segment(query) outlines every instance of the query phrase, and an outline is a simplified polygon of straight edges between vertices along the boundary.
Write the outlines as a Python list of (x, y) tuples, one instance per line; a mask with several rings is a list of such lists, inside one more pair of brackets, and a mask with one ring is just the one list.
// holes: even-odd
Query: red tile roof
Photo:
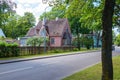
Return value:
[[(46, 25), (46, 29), (50, 37), (51, 36), (63, 36), (63, 32), (66, 26), (69, 28), (68, 20), (64, 18), (64, 19), (53, 20), (47, 21), (46, 22), (45, 27)], [(35, 32), (36, 29), (40, 29), (42, 26), (42, 21), (39, 21), (39, 22), (35, 28), (31, 28), (28, 32), (26, 36), (35, 36), (36, 35)], [(69, 30), (70, 32), (70, 29)]]
[(26, 36), (30, 36), (28, 37), (32, 36), (35, 36), (35, 28), (30, 28), (30, 29), (27, 34)]

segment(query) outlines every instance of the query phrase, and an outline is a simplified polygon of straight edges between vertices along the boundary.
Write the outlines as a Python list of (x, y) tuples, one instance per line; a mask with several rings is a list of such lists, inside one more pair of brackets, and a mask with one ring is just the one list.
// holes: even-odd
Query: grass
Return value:
[(62, 52), (64, 51), (56, 53), (54, 52), (50, 52), (37, 54), (31, 55), (22, 56), (14, 57), (1, 58), (0, 59), (1, 60), (8, 60), (22, 58), (29, 58), (33, 57), (46, 56), (54, 55), (59, 54), (68, 54), (74, 52), (79, 52), (86, 51), (99, 50), (101, 48), (96, 48), (88, 50), (85, 48), (81, 48), (81, 50), (79, 51), (70, 51)]
[[(102, 67), (101, 69), (101, 63), (100, 63), (96, 65), (91, 67), (79, 72), (65, 78), (62, 80), (101, 80), (102, 69), (101, 71)], [(114, 67), (113, 65), (114, 71), (114, 80), (120, 80), (120, 56), (116, 56), (118, 57), (114, 57), (113, 59), (113, 63)]]

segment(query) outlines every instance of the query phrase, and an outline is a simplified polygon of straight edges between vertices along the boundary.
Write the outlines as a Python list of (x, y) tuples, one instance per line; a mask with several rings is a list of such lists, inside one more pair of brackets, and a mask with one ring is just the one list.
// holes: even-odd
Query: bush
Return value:
[(16, 43), (8, 43), (1, 41), (0, 42), (0, 57), (10, 57), (19, 56), (19, 51), (18, 44)]
[(73, 51), (79, 51), (79, 49), (77, 48), (73, 48)]
[(56, 50), (51, 50), (50, 53), (60, 53), (64, 51), (60, 49), (54, 49)]
[[(34, 37), (27, 39), (27, 45), (32, 46), (39, 46), (44, 42), (44, 38), (42, 37)], [(48, 42), (48, 38), (46, 36), (46, 44)]]
[(84, 37), (83, 39), (83, 43), (86, 48), (89, 49), (90, 49), (93, 44), (93, 39), (92, 38)]

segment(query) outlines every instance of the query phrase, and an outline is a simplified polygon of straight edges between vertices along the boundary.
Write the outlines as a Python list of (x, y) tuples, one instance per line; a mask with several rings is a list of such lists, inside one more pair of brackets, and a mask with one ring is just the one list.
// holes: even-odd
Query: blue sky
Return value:
[(42, 0), (11, 0), (13, 1), (18, 4), (17, 5), (16, 11), (17, 13), (18, 14), (22, 16), (23, 16), (24, 12), (29, 12), (33, 13), (36, 18), (36, 19), (38, 23), (38, 19), (40, 15), (44, 12), (46, 7), (48, 7), (48, 4), (44, 4), (43, 5)]

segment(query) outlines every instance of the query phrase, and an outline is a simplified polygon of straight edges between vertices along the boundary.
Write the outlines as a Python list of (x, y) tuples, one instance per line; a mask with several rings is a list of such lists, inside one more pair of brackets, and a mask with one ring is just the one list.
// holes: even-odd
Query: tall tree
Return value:
[(63, 18), (65, 14), (66, 10), (66, 5), (65, 4), (61, 4), (57, 6), (53, 6), (51, 10), (49, 12), (45, 12), (41, 15), (40, 16), (39, 20), (40, 19), (41, 20), (45, 17), (47, 18), (45, 19), (51, 20), (57, 18), (55, 17), (62, 18)]
[[(83, 0), (88, 2), (85, 3), (91, 2), (89, 1), (92, 1), (92, 3), (93, 5), (93, 1), (99, 1), (100, 1), (100, 5), (102, 2), (103, 6), (100, 8), (105, 8), (103, 10), (103, 14), (101, 15), (102, 19), (101, 17), (102, 20), (100, 20), (98, 19), (99, 22), (101, 22), (102, 28), (103, 29), (102, 36), (102, 80), (113, 80), (113, 72), (112, 57), (112, 24), (114, 9), (115, 4), (115, 0), (87, 0)], [(92, 14), (86, 13), (89, 15), (85, 15), (84, 13), (82, 15), (89, 17), (87, 18), (94, 17), (90, 15)], [(68, 0), (66, 1), (71, 1), (70, 5), (73, 1), (74, 0), (72, 0)], [(86, 7), (92, 6), (90, 5), (85, 5), (85, 7), (88, 6)], [(92, 22), (92, 23), (94, 22), (92, 18), (92, 20), (90, 19)], [(82, 0), (79, 0), (79, 4), (81, 1)], [(79, 14), (75, 13), (77, 14), (75, 15), (81, 15)], [(103, 9), (99, 10), (101, 11)], [(76, 11), (78, 11), (77, 9)], [(84, 12), (84, 10), (82, 11)], [(73, 14), (72, 12), (71, 14)]]
[(25, 36), (29, 29), (35, 25), (35, 18), (33, 14), (28, 12), (27, 12), (23, 15), (25, 16), (20, 16), (16, 14), (16, 13), (11, 16), (8, 17), (8, 20), (5, 25), (6, 29), (6, 33), (5, 31), (7, 37), (15, 38)]
[(17, 35), (15, 36), (20, 37), (25, 36), (29, 29), (35, 25), (35, 18), (33, 14), (29, 12), (25, 12), (24, 15), (25, 16), (20, 17), (18, 20), (16, 28)]
[(17, 33), (20, 32), (15, 29), (17, 29), (18, 19), (22, 16), (20, 16), (15, 13), (16, 14), (12, 14), (14, 15), (8, 17), (8, 20), (5, 25), (6, 29), (6, 33), (5, 31), (6, 37), (16, 38), (17, 37)]
[(16, 4), (10, 0), (0, 0), (0, 26), (6, 34), (6, 29), (5, 25), (9, 16), (13, 13), (15, 12), (14, 9), (15, 7), (16, 9)]
[(115, 8), (113, 9), (115, 9), (114, 14), (114, 20), (113, 18), (114, 21), (114, 25), (118, 27), (119, 27), (119, 32), (120, 30), (120, 0), (116, 0)]
[(102, 26), (103, 30), (102, 37), (102, 80), (113, 80), (113, 71), (112, 56), (112, 22), (114, 10), (115, 2), (115, 0), (105, 0), (104, 8), (102, 18)]

